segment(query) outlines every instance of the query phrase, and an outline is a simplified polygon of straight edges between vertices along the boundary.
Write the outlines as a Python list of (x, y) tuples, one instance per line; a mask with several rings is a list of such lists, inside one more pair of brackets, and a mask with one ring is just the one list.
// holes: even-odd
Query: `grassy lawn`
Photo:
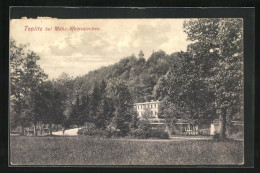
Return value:
[(109, 139), (88, 138), (80, 136), (76, 137), (41, 137), (11, 136), (10, 141), (10, 160), (13, 165), (218, 165), (243, 164), (243, 142), (239, 141), (218, 142), (198, 140), (184, 141), (136, 141)]

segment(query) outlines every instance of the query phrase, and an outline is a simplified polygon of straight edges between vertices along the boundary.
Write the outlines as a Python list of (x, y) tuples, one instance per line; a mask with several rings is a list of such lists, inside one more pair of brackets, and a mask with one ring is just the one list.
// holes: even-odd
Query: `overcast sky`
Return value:
[[(18, 43), (28, 43), (30, 44), (29, 48), (39, 54), (41, 58), (38, 64), (43, 68), (50, 78), (57, 78), (63, 71), (74, 77), (85, 74), (90, 71), (97, 69), (102, 66), (113, 64), (122, 58), (134, 54), (138, 56), (139, 51), (143, 50), (145, 58), (149, 57), (153, 51), (163, 50), (168, 54), (178, 51), (186, 51), (188, 43), (186, 40), (186, 35), (183, 31), (182, 25), (184, 20), (182, 19), (79, 19), (65, 19), (18, 19), (10, 21), (10, 36), (15, 39)], [(65, 27), (69, 28), (70, 26), (81, 27), (95, 27), (101, 29), (98, 31), (54, 31), (55, 26)], [(32, 27), (42, 27), (42, 31), (25, 31), (25, 26)], [(52, 27), (52, 31), (45, 31), (45, 27)]]

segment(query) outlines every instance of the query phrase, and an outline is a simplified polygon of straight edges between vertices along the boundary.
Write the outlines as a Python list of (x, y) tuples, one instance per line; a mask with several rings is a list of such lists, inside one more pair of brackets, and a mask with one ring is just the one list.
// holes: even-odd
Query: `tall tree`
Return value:
[(82, 125), (87, 122), (91, 122), (89, 112), (90, 114), (90, 99), (89, 95), (85, 96), (82, 96), (81, 100), (82, 100), (80, 107), (81, 117), (80, 115), (81, 119), (81, 123), (82, 121), (81, 125)]
[(140, 120), (139, 116), (138, 115), (137, 111), (135, 107), (133, 107), (130, 109), (130, 113), (132, 117), (131, 121), (129, 125), (131, 130), (137, 129), (138, 128), (138, 124)]
[(81, 108), (79, 95), (76, 96), (76, 100), (75, 104), (72, 105), (72, 110), (69, 117), (70, 123), (74, 125), (77, 125), (78, 128), (82, 123), (83, 122), (82, 119), (82, 110)]
[(46, 124), (49, 124), (49, 129), (51, 136), (52, 134), (52, 125), (55, 124), (62, 124), (64, 121), (65, 117), (64, 113), (66, 98), (66, 94), (60, 91), (60, 90), (54, 83), (50, 81), (47, 81), (40, 85), (39, 88), (36, 98), (36, 109), (38, 110), (37, 114), (41, 116), (40, 117), (39, 120)]
[(181, 52), (178, 56), (176, 63), (172, 66), (164, 77), (161, 77), (156, 87), (156, 95), (158, 99), (163, 100), (161, 106), (160, 114), (163, 114), (168, 121), (172, 122), (171, 118), (172, 119), (181, 118), (190, 120), (206, 118), (209, 119), (212, 115), (212, 109), (211, 111), (213, 97), (212, 92), (207, 86), (207, 84), (203, 76), (205, 72), (201, 67), (204, 63), (201, 59), (194, 57), (188, 52), (187, 53)]
[(14, 115), (13, 121), (14, 119), (15, 126), (20, 125), (21, 127), (25, 125), (23, 122), (28, 120), (30, 116), (37, 115), (28, 109), (32, 103), (31, 95), (36, 91), (37, 86), (41, 84), (48, 77), (36, 62), (40, 60), (40, 57), (34, 52), (27, 49), (27, 45), (18, 45), (14, 39), (10, 39), (10, 93), (11, 108)]
[(95, 91), (93, 92), (98, 91), (98, 96), (96, 92), (96, 95), (95, 100), (97, 103), (96, 109), (96, 113), (94, 119), (95, 119), (94, 122), (96, 126), (97, 127), (103, 129), (104, 129), (106, 125), (105, 123), (107, 118), (106, 114), (109, 112), (106, 112), (108, 107), (106, 100), (106, 84), (104, 80), (103, 79), (99, 86)]
[(225, 139), (226, 123), (227, 115), (229, 111), (233, 114), (243, 114), (243, 59), (242, 61), (243, 54), (242, 49), (243, 27), (243, 23), (242, 19), (226, 18), (228, 19), (199, 19), (189, 20), (184, 23), (184, 31), (188, 34), (188, 39), (194, 42), (190, 47), (190, 49), (194, 55), (202, 59), (204, 63), (203, 69), (204, 68), (211, 72), (205, 75), (205, 80), (208, 82), (209, 86), (214, 92), (216, 108), (219, 114), (220, 124), (220, 138), (221, 140)]
[[(70, 112), (71, 112), (72, 106), (74, 104), (72, 104), (75, 98), (75, 91), (79, 91), (78, 90), (74, 88), (74, 80), (67, 74), (63, 72), (58, 78), (53, 81), (55, 86), (55, 87), (59, 88), (59, 89), (62, 93), (66, 95), (65, 105), (64, 114), (67, 117), (64, 117), (68, 120)], [(65, 125), (65, 122), (63, 122), (63, 125)]]
[(94, 123), (97, 119), (98, 108), (101, 101), (102, 100), (100, 90), (99, 92), (99, 87), (97, 83), (95, 83), (93, 87), (92, 94), (91, 92), (90, 111), (90, 117), (92, 122)]
[(142, 50), (141, 49), (138, 55), (139, 58), (144, 58), (144, 54)]
[(108, 99), (109, 98), (114, 101), (113, 102), (115, 109), (115, 115), (113, 119), (114, 126), (121, 131), (121, 135), (125, 135), (129, 132), (130, 128), (129, 129), (129, 124), (131, 121), (132, 117), (130, 109), (131, 109), (132, 105), (132, 100), (131, 95), (126, 85), (122, 81), (118, 79), (114, 79), (114, 80), (109, 81), (107, 88)]

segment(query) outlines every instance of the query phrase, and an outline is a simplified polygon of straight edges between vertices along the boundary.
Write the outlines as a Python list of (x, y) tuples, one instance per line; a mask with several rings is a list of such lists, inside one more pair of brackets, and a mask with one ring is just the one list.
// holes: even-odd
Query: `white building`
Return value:
[(151, 102), (135, 103), (134, 105), (136, 108), (138, 116), (141, 118), (143, 117), (145, 111), (148, 110), (151, 112), (151, 115), (148, 116), (152, 119), (158, 119), (158, 114), (160, 101), (156, 100), (158, 101), (154, 101), (152, 100)]

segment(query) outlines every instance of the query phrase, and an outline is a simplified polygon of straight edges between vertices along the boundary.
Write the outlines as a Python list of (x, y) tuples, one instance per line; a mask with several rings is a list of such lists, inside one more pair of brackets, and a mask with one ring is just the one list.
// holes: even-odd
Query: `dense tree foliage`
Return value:
[(113, 103), (115, 109), (114, 116), (112, 120), (112, 123), (115, 128), (120, 130), (121, 134), (121, 135), (125, 135), (129, 132), (130, 128), (129, 125), (132, 119), (131, 110), (133, 105), (132, 104), (132, 98), (130, 93), (127, 87), (122, 80), (118, 79), (112, 79), (114, 80), (110, 80), (107, 87), (107, 94)]
[(208, 88), (207, 84), (203, 75), (208, 72), (201, 67), (205, 64), (201, 59), (193, 56), (188, 52), (181, 52), (178, 57), (177, 62), (174, 66), (170, 68), (166, 75), (160, 78), (156, 87), (156, 95), (159, 100), (162, 100), (161, 112), (159, 113), (167, 117), (171, 117), (187, 119), (191, 120), (194, 119), (209, 119), (213, 117), (214, 111), (212, 108), (213, 106), (212, 104), (214, 100), (213, 91)]
[(36, 116), (37, 114), (37, 121), (41, 121), (45, 124), (49, 124), (50, 135), (51, 133), (52, 135), (52, 128), (51, 128), (53, 124), (63, 124), (65, 117), (64, 112), (66, 99), (67, 97), (55, 84), (55, 82), (48, 81), (43, 83), (43, 84), (38, 86), (37, 92), (34, 92), (33, 97), (34, 95), (34, 105), (29, 106), (35, 109), (34, 111), (33, 111)]
[[(40, 58), (36, 53), (27, 49), (27, 45), (17, 45), (15, 40), (11, 39), (10, 42), (10, 92), (11, 106), (10, 108), (12, 113), (11, 118), (12, 119), (11, 126), (20, 126), (22, 127), (31, 123), (31, 119), (37, 120), (37, 116), (32, 110), (30, 105), (33, 104), (32, 93), (36, 92), (37, 86), (43, 83), (47, 76), (37, 63)], [(21, 131), (22, 133), (22, 128)]]
[(143, 52), (139, 53), (139, 57), (137, 59), (134, 55), (122, 59), (117, 63), (113, 65), (108, 66), (92, 71), (85, 75), (81, 77), (76, 78), (74, 81), (75, 85), (80, 85), (76, 87), (80, 89), (80, 95), (86, 95), (92, 91), (96, 83), (101, 83), (103, 79), (106, 82), (111, 79), (115, 79), (115, 78), (119, 79), (123, 81), (127, 87), (131, 95), (134, 102), (138, 102), (149, 101), (155, 98), (155, 92), (154, 88), (158, 80), (161, 76), (166, 74), (168, 70), (175, 61), (177, 57), (177, 52), (171, 55), (167, 55), (164, 51), (161, 50), (157, 52), (153, 52), (146, 62)]
[(184, 23), (184, 31), (188, 34), (188, 39), (195, 42), (190, 47), (190, 52), (192, 52), (194, 56), (202, 60), (202, 69), (204, 70), (203, 77), (210, 89), (213, 90), (215, 102), (214, 101), (220, 120), (220, 138), (225, 139), (226, 120), (228, 115), (232, 118), (237, 117), (241, 117), (243, 114), (243, 74), (243, 53), (242, 51), (243, 23), (242, 19), (197, 19), (195, 20), (190, 20)]

